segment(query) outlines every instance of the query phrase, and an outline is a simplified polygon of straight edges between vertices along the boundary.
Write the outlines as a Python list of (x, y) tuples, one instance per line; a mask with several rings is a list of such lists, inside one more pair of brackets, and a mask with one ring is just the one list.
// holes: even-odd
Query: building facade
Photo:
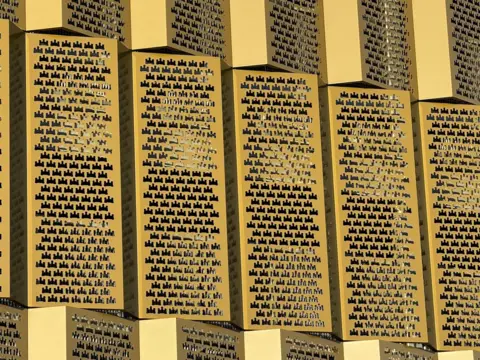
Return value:
[(12, 207), (13, 221), (12, 241), (14, 264), (12, 280), (15, 287), (12, 293), (14, 299), (29, 306), (67, 305), (86, 308), (123, 309), (123, 285), (119, 126), (117, 44), (113, 40), (33, 34), (16, 36), (12, 41), (12, 65), (16, 70), (13, 85), (16, 99), (11, 103), (13, 124), (16, 141), (12, 148), (11, 156), (17, 167), (12, 177), (19, 194)]
[(76, 359), (107, 360), (164, 358), (179, 360), (410, 360), (475, 359), (480, 348), (479, 150), (480, 112), (479, 50), (480, 0), (169, 0), (1, 0), (0, 5), (0, 359)]
[(176, 316), (193, 320), (230, 321), (225, 179), (224, 165), (220, 60), (212, 57), (189, 57), (136, 53), (125, 59), (125, 67), (132, 70), (126, 74), (132, 84), (122, 104), (127, 107), (122, 123), (124, 187), (126, 196), (124, 221), (126, 246), (133, 250), (126, 254), (125, 261), (130, 278), (126, 279), (126, 289), (132, 296), (129, 307), (139, 318), (151, 318)]
[(325, 217), (323, 210), (323, 180), (321, 176), (322, 165), (320, 135), (317, 80), (316, 75), (307, 75), (243, 71), (235, 70), (225, 75), (226, 88), (224, 117), (227, 172), (229, 229), (232, 300), (232, 322), (246, 329), (282, 328), (305, 331), (328, 331), (331, 327), (328, 278), (328, 268)]

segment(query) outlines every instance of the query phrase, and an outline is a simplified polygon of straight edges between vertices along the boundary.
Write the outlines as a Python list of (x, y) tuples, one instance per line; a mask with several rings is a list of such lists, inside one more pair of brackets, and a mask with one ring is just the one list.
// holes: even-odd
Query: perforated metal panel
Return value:
[(132, 28), (132, 48), (136, 50), (151, 48), (168, 48), (194, 55), (219, 57), (227, 65), (231, 65), (230, 15), (230, 6), (228, 0), (204, 0), (200, 1), (182, 0), (149, 0), (145, 2), (131, 2)]
[(28, 34), (21, 36), (26, 61), (19, 70), (24, 72), (26, 91), (21, 94), (20, 106), (27, 106), (26, 119), (21, 117), (21, 110), (15, 118), (18, 125), (19, 166), (27, 171), (26, 183), (15, 184), (26, 200), (25, 208), (19, 210), (18, 226), (27, 229), (25, 237), (17, 239), (15, 249), (26, 268), (19, 275), (26, 287), (19, 300), (30, 306), (44, 306), (64, 304), (84, 308), (119, 309), (123, 308), (123, 288), (119, 134), (117, 48), (116, 41), (103, 39)]
[(246, 358), (249, 360), (261, 360), (267, 358), (273, 360), (287, 360), (291, 359), (302, 360), (343, 360), (343, 351), (342, 344), (314, 336), (282, 330), (260, 330), (245, 333), (245, 344)]
[(197, 322), (178, 319), (158, 319), (156, 320), (145, 320), (140, 322), (140, 337), (141, 359), (146, 360), (152, 360), (157, 359), (159, 354), (166, 360), (188, 360), (192, 359), (213, 360), (221, 360), (225, 359), (240, 360), (246, 360), (244, 348), (243, 333), (238, 332), (219, 327)]
[(114, 316), (88, 311), (67, 308), (66, 320), (67, 354), (67, 359), (78, 359), (107, 358), (111, 360), (133, 360), (138, 359), (138, 323), (131, 322)]
[(288, 71), (300, 73), (317, 74), (322, 82), (326, 82), (326, 64), (324, 56), (325, 46), (323, 39), (322, 2), (318, 0), (297, 0), (293, 1), (285, 0), (231, 0), (233, 67), (254, 66), (269, 66)]
[(124, 177), (127, 182), (134, 181), (135, 192), (127, 195), (137, 211), (127, 221), (136, 221), (137, 232), (129, 237), (138, 255), (139, 273), (137, 285), (131, 290), (139, 293), (139, 303), (135, 311), (141, 318), (176, 317), (206, 320), (230, 320), (229, 299), (225, 197), (225, 173), (223, 159), (223, 138), (221, 92), (221, 69), (219, 60), (211, 57), (188, 57), (135, 53), (133, 57), (133, 91), (130, 95), (134, 103), (132, 136), (125, 156), (134, 148), (135, 157), (131, 172)]
[(364, 74), (366, 81), (380, 86), (402, 90), (411, 90), (413, 96), (416, 87), (415, 66), (413, 35), (412, 5), (410, 0), (362, 0), (359, 5), (360, 17), (360, 37), (364, 60)]
[[(308, 75), (254, 72), (235, 70), (225, 80), (230, 83), (232, 104), (226, 106), (225, 124), (226, 146), (230, 146), (227, 156), (227, 183), (237, 195), (228, 202), (230, 216), (235, 216), (229, 230), (232, 248), (239, 248), (241, 264), (232, 265), (231, 271), (241, 272), (231, 275), (237, 282), (231, 286), (235, 289), (242, 289), (241, 294), (237, 291), (233, 306), (239, 313), (233, 316), (234, 320), (245, 329), (264, 329), (280, 327), (305, 331), (330, 331), (330, 310), (323, 198), (323, 190), (317, 84), (316, 76)], [(230, 144), (236, 144), (234, 149)]]
[(26, 311), (2, 305), (0, 305), (0, 358), (6, 360), (16, 360), (27, 359), (28, 351), (28, 342), (27, 315)]
[(427, 334), (417, 200), (409, 93), (400, 91), (374, 90), (334, 87), (323, 92), (322, 140), (324, 145), (325, 174), (327, 187), (327, 218), (332, 245), (331, 258), (334, 295), (335, 333), (345, 340), (376, 339), (411, 342), (426, 342)]
[(480, 8), (477, 0), (433, 0), (428, 2), (414, 2), (415, 32), (415, 41), (416, 45), (420, 100), (431, 100), (448, 98), (453, 100), (476, 104), (480, 103), (479, 89), (480, 85), (480, 78), (477, 61), (480, 51), (478, 32), (480, 25), (479, 20)]
[(418, 97), (415, 58), (416, 58), (413, 27), (412, 0), (346, 0), (340, 7), (335, 0), (324, 0), (325, 42), (327, 50), (324, 55), (328, 65), (328, 84), (354, 83), (365, 84), (369, 87), (374, 86), (383, 88), (409, 91), (413, 102)]
[(437, 354), (424, 350), (413, 347), (410, 345), (381, 341), (371, 340), (373, 341), (360, 341), (346, 342), (343, 344), (344, 350), (344, 360), (425, 360), (437, 360)]
[(64, 22), (65, 27), (84, 34), (92, 36), (99, 36), (118, 40), (125, 43), (129, 31), (127, 18), (130, 16), (129, 12), (130, 10), (129, 1), (119, 0), (67, 0), (63, 2)]
[(5, 20), (0, 20), (0, 297), (10, 297), (10, 249), (11, 245), (10, 240), (10, 201), (11, 197), (10, 176), (10, 98), (9, 84), (10, 80), (9, 72), (10, 68), (9, 23)]
[(139, 342), (139, 326), (138, 322), (99, 312), (59, 306), (33, 309), (28, 309), (28, 335), (29, 359), (38, 360), (47, 358), (58, 360), (91, 359), (127, 360), (138, 360), (140, 355)]
[(480, 236), (477, 229), (480, 222), (480, 207), (478, 179), (478, 153), (480, 149), (479, 134), (480, 108), (476, 106), (427, 103), (416, 105), (416, 130), (417, 158), (421, 195), (420, 202), (422, 218), (423, 247), (425, 255), (427, 290), (431, 331), (430, 342), (439, 350), (479, 349), (480, 345), (480, 328), (478, 324), (480, 317), (478, 309), (480, 305), (479, 291), (480, 249), (478, 243)]

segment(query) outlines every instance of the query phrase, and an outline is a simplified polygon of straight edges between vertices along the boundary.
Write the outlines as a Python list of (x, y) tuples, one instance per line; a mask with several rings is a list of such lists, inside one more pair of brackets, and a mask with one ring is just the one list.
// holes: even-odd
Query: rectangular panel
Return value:
[[(321, 52), (325, 50), (320, 27), (321, 23), (321, 18), (322, 2), (318, 0), (302, 1), (300, 7), (298, 3), (287, 0), (266, 0), (265, 11), (266, 20), (267, 42), (269, 61), (270, 65), (289, 71), (299, 73), (320, 74), (321, 79), (325, 81), (323, 72), (326, 68), (325, 59), (321, 58)], [(245, 26), (248, 27), (249, 23), (248, 19), (244, 19)], [(247, 47), (242, 50), (248, 52)]]
[(140, 318), (179, 317), (194, 320), (230, 321), (225, 186), (221, 92), (221, 73), (220, 60), (212, 57), (195, 57), (134, 53), (133, 58), (133, 134), (130, 151), (135, 151), (134, 165), (136, 206), (136, 234), (132, 239), (138, 255), (138, 313)]
[(453, 99), (474, 104), (480, 104), (479, 79), (477, 68), (477, 60), (480, 55), (480, 49), (477, 44), (480, 27), (478, 20), (480, 11), (477, 3), (461, 0), (429, 0), (431, 1), (414, 1), (415, 35), (420, 100), (432, 100), (436, 99), (440, 101), (445, 98)]
[[(232, 63), (234, 68), (252, 66), (260, 64), (264, 65), (268, 63), (267, 44), (267, 29), (265, 12), (266, 0), (230, 0), (232, 47)], [(244, 21), (248, 17), (248, 22)]]
[(438, 360), (480, 360), (480, 354), (479, 352), (469, 351), (453, 351), (449, 352), (443, 352), (438, 354)]
[(166, 0), (167, 12), (167, 20), (168, 46), (185, 52), (194, 55), (203, 55), (221, 58), (227, 64), (231, 65), (230, 20), (230, 4), (229, 0), (205, 0), (201, 1), (177, 0)]
[[(283, 328), (305, 331), (330, 331), (330, 302), (324, 209), (317, 80), (315, 75), (285, 74), (234, 70), (233, 82), (230, 86), (233, 91), (232, 101), (225, 116), (226, 147), (230, 146), (226, 161), (229, 188), (235, 187), (236, 194), (228, 204), (231, 217), (238, 213), (238, 224), (234, 218), (229, 230), (232, 248), (240, 248), (241, 258), (232, 269), (240, 272), (231, 275), (237, 279), (236, 287), (241, 286), (241, 294), (237, 292), (235, 321), (245, 329), (256, 329)], [(243, 303), (241, 310), (238, 304), (239, 297)]]
[(28, 357), (28, 339), (27, 316), (27, 311), (14, 307), (4, 305), (5, 301), (0, 304), (0, 358), (6, 360), (26, 360)]
[(332, 285), (336, 302), (334, 309), (336, 324), (335, 334), (345, 340), (382, 339), (393, 341), (423, 342), (427, 339), (425, 305), (418, 217), (410, 104), (408, 93), (400, 91), (374, 90), (332, 87), (324, 92), (324, 102), (328, 101), (322, 121), (322, 133), (324, 137), (325, 171), (327, 190), (327, 221), (333, 227), (329, 230), (334, 243), (331, 253), (334, 279)]
[(262, 360), (266, 359), (273, 360), (288, 360), (292, 359), (311, 360), (323, 359), (328, 360), (343, 360), (343, 349), (342, 344), (319, 337), (305, 334), (282, 330), (259, 330), (257, 331), (250, 331), (245, 333), (245, 342), (246, 360)]
[(0, 17), (7, 18), (23, 30), (28, 31), (45, 31), (62, 29), (87, 36), (103, 37), (117, 40), (126, 46), (130, 47), (130, 0), (41, 0), (3, 0), (0, 6)]
[(437, 354), (431, 352), (423, 349), (404, 344), (372, 340), (374, 341), (356, 341), (343, 343), (344, 351), (344, 360), (437, 360)]
[(24, 305), (28, 303), (28, 266), (27, 213), (27, 172), (26, 159), (27, 155), (26, 116), (26, 65), (25, 38), (22, 34), (18, 36), (11, 36), (10, 47), (10, 138), (17, 140), (10, 142), (11, 190), (10, 194), (11, 200), (10, 212), (11, 224), (23, 224), (10, 227), (10, 240), (11, 246), (10, 250), (11, 268), (10, 275), (11, 287), (10, 291), (12, 299)]
[(282, 353), (283, 355), (282, 360), (298, 359), (307, 360), (327, 359), (328, 360), (344, 360), (343, 353), (343, 348), (342, 344), (316, 336), (312, 336), (300, 333), (290, 332), (281, 330)]
[(480, 8), (477, 3), (463, 0), (446, 0), (448, 25), (450, 61), (454, 97), (475, 104), (480, 104), (480, 76), (477, 69), (478, 59), (480, 56), (480, 48), (478, 44), (480, 28), (480, 24), (478, 20), (480, 16)]
[(453, 71), (451, 62), (450, 43), (447, 16), (447, 2), (451, 1), (441, 0), (418, 1), (412, 1), (416, 59), (416, 64), (418, 76), (418, 82), (419, 100), (423, 100), (449, 98), (453, 96)]
[(129, 34), (130, 0), (105, 0), (101, 1), (95, 0), (67, 0), (62, 3), (63, 9), (63, 22), (65, 28), (87, 35), (115, 39), (125, 44), (130, 35)]
[(65, 334), (67, 345), (67, 353), (66, 360), (83, 359), (135, 360), (139, 360), (139, 339), (138, 322), (125, 319), (116, 316), (90, 311), (78, 309), (66, 308), (66, 315)]
[(139, 339), (138, 322), (99, 312), (61, 306), (53, 307), (32, 309), (28, 309), (28, 318), (29, 337), (28, 341), (29, 351), (29, 359), (36, 360), (65, 360), (86, 359), (139, 360)]
[(230, 21), (230, 11), (229, 0), (204, 0), (200, 1), (180, 0), (144, 0), (131, 2), (132, 30), (132, 49), (137, 50), (152, 48), (162, 48), (169, 47), (175, 50), (193, 55), (218, 57), (227, 65), (231, 66), (231, 44)]
[(480, 118), (480, 107), (476, 106), (426, 103), (418, 104), (417, 135), (417, 161), (422, 174), (419, 185), (424, 196), (420, 200), (422, 205), (423, 239), (423, 249), (426, 254), (425, 262), (427, 270), (426, 279), (429, 289), (430, 327), (432, 331), (430, 343), (438, 350), (480, 349), (479, 306), (480, 279), (479, 275), (480, 267), (480, 235), (478, 229), (480, 222), (480, 186), (479, 175), (480, 129), (478, 125)]
[(381, 87), (410, 91), (413, 100), (418, 97), (415, 61), (415, 49), (413, 27), (412, 0), (362, 0), (359, 5), (360, 34), (363, 62), (363, 74), (365, 81)]
[(25, 24), (25, 7), (24, 0), (3, 0), (0, 5), (0, 18), (5, 19), (10, 21), (17, 26), (24, 28)]
[[(68, 352), (67, 346), (66, 325), (66, 307), (49, 307), (38, 309), (28, 309), (28, 338), (29, 360), (42, 360), (46, 359), (53, 360), (66, 360)], [(46, 324), (48, 324), (48, 331), (45, 331)]]
[(181, 320), (177, 320), (177, 360), (203, 358), (207, 360), (226, 359), (245, 360), (244, 349), (244, 342), (243, 333), (238, 332), (216, 326), (189, 321)]
[(9, 85), (10, 79), (9, 75), (10, 63), (9, 26), (9, 22), (5, 20), (0, 20), (0, 297), (10, 297), (10, 230), (10, 131), (10, 96)]
[(118, 92), (117, 47), (116, 41), (103, 39), (26, 34), (27, 68), (27, 161), (28, 235), (29, 293), (28, 306), (45, 306), (59, 304), (67, 304), (75, 307), (121, 309), (123, 305), (122, 247)]
[(324, 0), (325, 35), (328, 63), (328, 84), (353, 83), (364, 83), (385, 88), (410, 91), (413, 100), (417, 99), (417, 87), (413, 25), (412, 0), (356, 0), (344, 1), (344, 5), (338, 6), (337, 0)]
[(318, 74), (322, 83), (326, 83), (326, 62), (324, 56), (325, 52), (322, 15), (323, 7), (321, 0), (314, 0), (295, 2), (288, 0), (231, 0), (232, 31), (233, 67), (258, 66), (270, 66), (282, 70), (300, 73)]
[(226, 359), (239, 360), (245, 360), (243, 333), (234, 331), (220, 327), (193, 321), (173, 319), (142, 320), (139, 322), (140, 332), (141, 356), (141, 360), (158, 360), (161, 353), (161, 360), (182, 360), (191, 359), (214, 360)]

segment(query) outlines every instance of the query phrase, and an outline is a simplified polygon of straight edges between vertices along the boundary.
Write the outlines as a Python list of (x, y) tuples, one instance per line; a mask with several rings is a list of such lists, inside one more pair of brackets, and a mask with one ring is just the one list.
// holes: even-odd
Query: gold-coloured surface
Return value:
[(139, 360), (139, 342), (138, 323), (127, 320), (114, 316), (91, 311), (66, 307), (51, 307), (39, 309), (28, 309), (29, 347), (29, 360), (42, 360), (46, 359), (53, 360), (96, 359), (123, 360)]
[[(10, 142), (11, 188), (10, 226), (10, 246), (11, 260), (10, 267), (11, 297), (22, 304), (27, 304), (28, 282), (28, 259), (27, 220), (27, 171), (26, 160), (27, 156), (26, 115), (26, 66), (25, 36), (11, 36), (10, 47), (10, 138), (16, 140)], [(23, 226), (14, 226), (14, 224), (26, 224)]]
[(344, 353), (344, 360), (437, 360), (437, 355), (433, 353), (401, 344), (382, 341), (370, 340), (372, 341), (361, 341), (347, 342), (343, 343)]
[(37, 31), (52, 30), (61, 28), (89, 36), (99, 36), (118, 40), (128, 46), (130, 34), (130, 0), (40, 0), (2, 0), (0, 6), (0, 17), (11, 21), (23, 30), (28, 31)]
[(67, 359), (85, 359), (105, 356), (112, 360), (139, 360), (139, 344), (138, 323), (127, 320), (114, 316), (80, 309), (66, 308), (66, 316), (67, 355)]
[(480, 360), (480, 352), (468, 351), (454, 351), (450, 352), (444, 352), (438, 353), (437, 358), (436, 360)]
[(340, 7), (337, 0), (324, 0), (324, 7), (326, 56), (328, 67), (328, 83), (333, 84), (359, 82), (363, 82), (384, 88), (404, 90), (410, 91), (413, 100), (417, 98), (417, 92), (413, 27), (412, 0), (360, 0), (352, 0), (344, 1)]
[(480, 16), (480, 8), (478, 3), (462, 0), (450, 0), (446, 2), (447, 8), (448, 28), (450, 49), (450, 60), (454, 76), (453, 81), (454, 96), (461, 98), (476, 104), (480, 104), (480, 75), (478, 69), (478, 59), (480, 55), (480, 46), (478, 42), (480, 29), (480, 24), (478, 20)]
[(426, 100), (452, 98), (475, 104), (480, 104), (480, 76), (478, 70), (477, 60), (480, 55), (480, 47), (478, 43), (478, 34), (480, 27), (478, 20), (480, 9), (477, 3), (461, 0), (431, 0), (427, 1), (414, 1), (415, 33), (415, 40), (417, 51), (416, 59), (418, 72), (419, 100)]
[(245, 343), (245, 352), (246, 360), (262, 360), (266, 359), (273, 360), (288, 360), (292, 359), (301, 360), (314, 360), (318, 359), (333, 360), (343, 360), (343, 349), (342, 344), (327, 340), (319, 337), (282, 330), (258, 330), (244, 333)]
[(27, 359), (28, 347), (27, 311), (18, 309), (0, 304), (0, 358), (4, 360), (16, 360)]
[(65, 28), (90, 36), (99, 36), (118, 40), (119, 41), (125, 43), (127, 39), (129, 30), (128, 26), (129, 22), (130, 11), (129, 7), (130, 1), (124, 0), (67, 0), (62, 2), (63, 10), (63, 22)]
[(139, 322), (140, 332), (140, 358), (143, 360), (155, 360), (159, 358), (159, 354), (162, 354), (162, 359), (167, 360), (188, 360), (192, 359), (213, 360), (221, 360), (225, 359), (240, 360), (245, 360), (243, 334), (241, 333), (219, 327), (197, 322), (178, 319), (161, 319), (157, 320), (143, 320)]
[(119, 62), (119, 86), (120, 116), (121, 169), (122, 179), (122, 225), (123, 247), (124, 285), (124, 308), (132, 314), (138, 315), (138, 310), (139, 292), (138, 287), (139, 279), (141, 275), (138, 267), (137, 234), (136, 200), (138, 195), (135, 188), (135, 160), (136, 156), (134, 148), (133, 93), (134, 84), (133, 79), (132, 57), (128, 54), (120, 57)]
[[(130, 132), (130, 142), (135, 151), (134, 166), (128, 165), (133, 160), (126, 157), (124, 166), (131, 166), (131, 173), (124, 176), (126, 182), (136, 184), (127, 196), (136, 211), (128, 221), (136, 221), (136, 234), (132, 233), (127, 240), (135, 242), (138, 270), (137, 283), (134, 291), (138, 291), (138, 307), (132, 310), (141, 318), (178, 317), (194, 320), (230, 321), (225, 185), (221, 91), (221, 67), (219, 59), (208, 57), (192, 57), (135, 53), (132, 60), (133, 72), (133, 127)], [(127, 146), (125, 156), (131, 151)]]
[(410, 342), (426, 342), (427, 335), (417, 201), (409, 93), (404, 91), (378, 90), (332, 87), (323, 91), (322, 122), (326, 192), (327, 219), (331, 240), (331, 266), (334, 318), (334, 333), (345, 340), (376, 339)]
[(144, 1), (135, 1), (131, 2), (132, 16), (132, 49), (137, 50), (151, 48), (168, 47), (194, 55), (204, 55), (217, 57), (221, 59), (227, 64), (231, 65), (230, 26), (230, 9), (228, 0), (204, 0), (200, 1), (182, 0), (148, 0)]
[(427, 302), (429, 313), (430, 342), (438, 351), (468, 349), (480, 349), (479, 307), (480, 301), (479, 255), (480, 251), (478, 227), (480, 223), (479, 159), (480, 145), (479, 141), (480, 131), (478, 124), (480, 120), (480, 110), (479, 106), (420, 103), (415, 107), (416, 151), (418, 165), (420, 202), (425, 272), (425, 279), (427, 286)]
[(326, 235), (323, 200), (323, 190), (317, 81), (316, 75), (272, 73), (235, 70), (226, 75), (226, 89), (231, 89), (233, 93), (225, 96), (225, 139), (227, 171), (228, 213), (236, 218), (229, 220), (229, 239), (231, 249), (238, 249), (239, 256), (230, 259), (233, 283), (233, 308), (237, 313), (232, 315), (232, 320), (244, 329), (261, 329), (282, 328), (305, 331), (331, 331)]
[(15, 100), (15, 105), (26, 106), (26, 117), (21, 117), (24, 110), (15, 109), (15, 128), (21, 132), (18, 141), (20, 166), (26, 169), (26, 183), (24, 170), (17, 177), (22, 181), (14, 186), (22, 192), (24, 198), (15, 212), (16, 227), (26, 226), (26, 233), (19, 234), (13, 248), (20, 264), (14, 266), (25, 266), (17, 282), (15, 298), (29, 306), (47, 306), (65, 304), (76, 307), (106, 309), (123, 309), (122, 249), (119, 129), (117, 64), (117, 46), (115, 40), (28, 34), (21, 36), (15, 43), (15, 54), (19, 43), (23, 45), (24, 63), (19, 68), (19, 74), (25, 73), (25, 90), (21, 96), (24, 100)]
[(323, 37), (320, 30), (322, 26), (322, 2), (318, 0), (302, 0), (298, 1), (282, 0), (231, 0), (233, 67), (268, 65), (284, 70), (295, 72), (314, 74), (319, 74), (321, 81), (326, 83), (326, 63), (321, 55), (324, 51)]
[(5, 19), (10, 21), (18, 26), (23, 27), (25, 19), (24, 16), (24, 0), (3, 0), (0, 4), (0, 18)]
[(9, 102), (10, 98), (9, 85), (10, 78), (9, 75), (10, 68), (9, 49), (9, 23), (5, 20), (0, 20), (0, 297), (10, 297), (10, 115)]

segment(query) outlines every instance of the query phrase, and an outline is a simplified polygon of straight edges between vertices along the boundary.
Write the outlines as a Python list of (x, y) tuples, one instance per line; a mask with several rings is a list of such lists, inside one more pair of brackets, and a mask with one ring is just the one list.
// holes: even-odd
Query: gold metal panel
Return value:
[(10, 108), (9, 75), (10, 63), (9, 54), (10, 50), (9, 41), (9, 23), (5, 20), (0, 20), (0, 297), (10, 297)]
[(4, 0), (0, 6), (0, 17), (8, 19), (25, 31), (53, 30), (61, 28), (85, 35), (117, 39), (128, 47), (130, 43), (130, 0), (40, 0)]
[[(169, 47), (193, 55), (203, 55), (217, 57), (223, 60), (227, 65), (231, 65), (230, 26), (230, 9), (228, 0), (204, 0), (200, 1), (180, 0), (150, 0), (146, 1), (135, 1), (131, 2), (132, 14), (132, 49), (137, 50), (149, 48)], [(148, 18), (150, 22), (144, 23)]]
[(414, 101), (417, 97), (417, 84), (415, 62), (415, 52), (413, 28), (412, 0), (360, 0), (345, 0), (340, 7), (337, 0), (324, 0), (325, 33), (328, 67), (328, 84), (362, 82), (384, 88), (404, 90), (409, 90)]
[(410, 342), (425, 342), (427, 338), (426, 318), (416, 189), (410, 103), (409, 94), (405, 91), (357, 89), (351, 88), (331, 87), (323, 91), (322, 124), (326, 190), (327, 221), (331, 238), (331, 266), (334, 319), (334, 333), (345, 340), (376, 339)]
[(454, 96), (475, 104), (480, 104), (480, 75), (478, 69), (478, 59), (480, 56), (480, 46), (478, 42), (478, 35), (480, 31), (480, 22), (478, 21), (480, 14), (480, 9), (478, 5), (469, 1), (461, 0), (448, 0), (441, 5), (447, 6), (448, 29), (450, 50), (450, 63), (452, 67), (452, 79)]
[(287, 360), (291, 359), (306, 360), (314, 360), (318, 359), (333, 360), (343, 360), (343, 349), (342, 344), (314, 336), (282, 330), (260, 330), (245, 333), (245, 350), (246, 360), (262, 360), (266, 359), (273, 360)]
[(119, 128), (117, 46), (116, 41), (106, 39), (26, 34), (25, 48), (26, 58), (26, 131), (22, 134), (26, 140), (25, 166), (27, 170), (26, 185), (24, 189), (28, 205), (26, 210), (27, 244), (21, 245), (28, 248), (28, 273), (22, 272), (28, 283), (28, 299), (20, 299), (30, 306), (44, 306), (66, 304), (76, 307), (103, 309), (123, 309), (122, 249)]
[(156, 320), (143, 320), (139, 322), (140, 332), (140, 356), (142, 360), (155, 360), (159, 358), (159, 354), (162, 354), (162, 359), (167, 360), (187, 360), (191, 359), (214, 360), (226, 359), (239, 360), (245, 360), (244, 349), (243, 333), (238, 332), (198, 322), (179, 319), (158, 319)]
[(480, 311), (480, 299), (479, 256), (480, 252), (478, 227), (480, 223), (479, 158), (480, 144), (478, 140), (479, 136), (480, 107), (469, 105), (458, 105), (427, 103), (419, 103), (416, 107), (415, 125), (421, 211), (424, 261), (426, 267), (425, 278), (427, 286), (427, 301), (429, 313), (430, 344), (439, 351), (469, 349), (480, 349)]
[(105, 0), (101, 1), (95, 0), (67, 0), (62, 2), (63, 10), (63, 23), (65, 28), (78, 32), (85, 35), (115, 39), (125, 44), (129, 35), (130, 0)]
[(444, 352), (438, 353), (438, 355), (437, 360), (480, 360), (480, 352), (468, 351), (453, 351), (449, 352)]
[(28, 323), (29, 333), (29, 360), (42, 360), (46, 359), (53, 360), (96, 359), (125, 360), (139, 360), (139, 342), (138, 323), (115, 316), (92, 311), (63, 307), (48, 307), (50, 308), (32, 309), (28, 310), (29, 319)]
[(401, 344), (382, 341), (370, 340), (372, 341), (361, 341), (347, 342), (343, 343), (344, 353), (344, 360), (437, 360), (437, 355), (431, 352), (424, 350)]
[(10, 267), (11, 297), (22, 304), (27, 304), (28, 282), (28, 261), (27, 220), (27, 172), (26, 159), (27, 155), (26, 116), (26, 66), (25, 36), (11, 36), (10, 47), (10, 138), (17, 140), (10, 142), (11, 188), (10, 197), (11, 201), (10, 212), (10, 254)]
[[(323, 56), (324, 48), (323, 35), (320, 30), (323, 26), (322, 21), (322, 2), (318, 0), (309, 1), (303, 0), (295, 2), (288, 0), (231, 0), (233, 66), (236, 67), (268, 65), (283, 70), (303, 73), (318, 74), (322, 83), (326, 81), (326, 63)], [(262, 51), (253, 51), (251, 44), (252, 40)], [(255, 17), (252, 21), (251, 16)]]
[(24, 27), (25, 17), (25, 9), (24, 0), (3, 0), (0, 5), (0, 18), (5, 19), (10, 21), (14, 24), (20, 27)]
[(4, 305), (0, 305), (0, 358), (6, 360), (19, 360), (28, 358), (28, 339), (27, 316), (27, 311)]
[(177, 319), (177, 332), (178, 360), (197, 358), (203, 354), (208, 354), (203, 358), (207, 360), (226, 359), (245, 360), (244, 349), (243, 333), (241, 333), (215, 326), (189, 321)]
[(115, 316), (81, 309), (66, 308), (66, 331), (65, 335), (67, 338), (67, 359), (84, 359), (100, 357), (107, 357), (112, 360), (139, 360), (139, 340), (138, 323)]
[[(225, 185), (221, 88), (221, 66), (219, 58), (133, 53), (132, 58), (132, 120), (133, 127), (124, 132), (130, 139), (131, 148), (126, 147), (124, 166), (132, 169), (124, 177), (126, 184), (133, 184), (127, 196), (136, 212), (126, 220), (135, 222), (136, 231), (128, 236), (128, 241), (133, 242), (137, 258), (129, 263), (132, 272), (138, 271), (137, 279), (128, 280), (138, 283), (132, 289), (138, 293), (138, 304), (131, 305), (132, 311), (141, 318), (179, 317), (193, 320), (230, 321)], [(127, 158), (134, 149), (135, 159)], [(139, 265), (136, 271), (134, 261)]]
[(424, 1), (418, 0), (414, 2), (415, 30), (415, 39), (417, 51), (417, 64), (419, 80), (419, 100), (426, 100), (451, 98), (475, 104), (480, 104), (480, 76), (477, 69), (477, 60), (480, 55), (480, 48), (478, 44), (478, 34), (480, 27), (478, 20), (480, 11), (477, 5), (469, 1), (457, 0), (432, 0)]
[(138, 315), (138, 301), (139, 297), (138, 280), (141, 276), (141, 269), (138, 265), (137, 236), (136, 200), (139, 196), (136, 191), (135, 186), (135, 162), (136, 154), (134, 150), (134, 136), (133, 105), (134, 107), (133, 90), (134, 86), (133, 79), (132, 58), (129, 54), (125, 54), (119, 58), (119, 92), (120, 114), (120, 128), (122, 191), (122, 225), (123, 247), (124, 285), (124, 309), (132, 314)]
[(226, 75), (226, 89), (231, 88), (231, 94), (225, 96), (225, 148), (229, 149), (226, 156), (229, 217), (229, 233), (230, 249), (236, 249), (240, 255), (231, 259), (233, 307), (232, 321), (247, 330), (280, 328), (303, 331), (331, 331), (326, 234), (325, 226), (318, 98), (318, 84), (316, 75), (289, 74), (235, 70)]
[(283, 360), (297, 359), (306, 360), (326, 359), (329, 360), (344, 360), (343, 352), (343, 348), (341, 344), (336, 342), (317, 337), (304, 334), (281, 330), (281, 335)]

